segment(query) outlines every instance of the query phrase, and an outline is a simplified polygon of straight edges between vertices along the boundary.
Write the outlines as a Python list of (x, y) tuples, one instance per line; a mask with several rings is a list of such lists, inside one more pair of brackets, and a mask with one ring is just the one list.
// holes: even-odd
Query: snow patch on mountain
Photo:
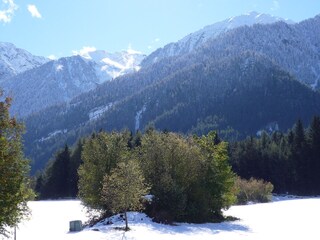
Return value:
[(140, 123), (142, 116), (142, 115), (146, 110), (146, 106), (144, 105), (141, 110), (140, 110), (136, 113), (135, 120), (135, 131), (139, 130), (140, 128)]
[(60, 64), (59, 63), (56, 67), (56, 71), (58, 72), (63, 70), (64, 68), (64, 66)]
[(66, 134), (68, 132), (67, 129), (63, 129), (65, 130), (57, 130), (48, 134), (47, 137), (42, 137), (42, 138), (37, 141), (39, 142), (43, 142), (49, 140), (53, 137), (61, 134)]
[(97, 119), (110, 109), (114, 104), (115, 103), (110, 103), (105, 106), (102, 106), (94, 109), (89, 112), (89, 117), (90, 121), (96, 120)]
[(318, 85), (319, 87), (319, 82), (320, 76), (319, 72), (316, 71), (314, 67), (311, 67), (312, 71), (315, 76), (317, 76), (314, 81), (314, 83), (310, 84), (310, 85), (313, 90), (317, 89)]
[(261, 129), (257, 131), (256, 135), (259, 137), (261, 136), (263, 132), (265, 132), (269, 134), (273, 134), (272, 133), (280, 130), (279, 125), (277, 121), (274, 121), (269, 123)]

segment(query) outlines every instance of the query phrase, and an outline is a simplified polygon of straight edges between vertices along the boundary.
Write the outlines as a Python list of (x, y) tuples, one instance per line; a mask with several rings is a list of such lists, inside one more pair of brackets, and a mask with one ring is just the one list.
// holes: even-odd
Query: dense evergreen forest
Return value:
[[(229, 162), (234, 172), (242, 178), (250, 180), (252, 177), (270, 182), (274, 185), (274, 192), (279, 193), (286, 193), (304, 195), (313, 195), (320, 194), (320, 178), (318, 174), (320, 170), (320, 116), (315, 116), (310, 125), (306, 128), (303, 127), (303, 123), (299, 120), (287, 133), (275, 132), (269, 134), (263, 131), (259, 137), (248, 137), (244, 140), (229, 143)], [(95, 138), (101, 133), (93, 135), (86, 139), (81, 139), (71, 152), (68, 146), (58, 152), (55, 156), (47, 165), (46, 169), (41, 173), (37, 173), (35, 188), (40, 199), (53, 198), (76, 197), (78, 193), (78, 168), (83, 162), (83, 146), (85, 142)], [(139, 132), (135, 135), (127, 133), (127, 147), (132, 150), (141, 145), (143, 134)]]
[(275, 132), (269, 135), (264, 131), (259, 138), (249, 137), (242, 141), (230, 144), (230, 161), (235, 172), (240, 176), (247, 179), (253, 177), (272, 182), (275, 188), (275, 192), (280, 193), (286, 193), (302, 195), (320, 195), (320, 178), (319, 174), (320, 170), (320, 116), (315, 116), (308, 128), (304, 129), (303, 124), (299, 119), (293, 128), (286, 133)]

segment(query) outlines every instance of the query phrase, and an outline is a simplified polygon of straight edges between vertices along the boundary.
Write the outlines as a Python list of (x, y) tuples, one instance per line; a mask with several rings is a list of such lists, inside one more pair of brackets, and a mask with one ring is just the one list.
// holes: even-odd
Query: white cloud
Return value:
[(273, 4), (271, 8), (272, 11), (276, 11), (279, 10), (280, 6), (279, 1), (275, 0), (273, 2)]
[(53, 54), (50, 55), (46, 57), (51, 60), (56, 60), (58, 58)]
[(42, 18), (41, 14), (40, 13), (35, 5), (31, 5), (31, 4), (27, 6), (27, 8), (30, 13), (32, 17), (37, 18)]
[(150, 44), (151, 45), (149, 45), (146, 47), (150, 50), (157, 46), (160, 41), (160, 38), (156, 38), (152, 40)]
[(137, 50), (132, 49), (132, 45), (130, 42), (128, 45), (127, 52), (130, 54), (141, 54), (141, 52), (139, 51), (135, 51)]
[(19, 8), (18, 7), (14, 2), (14, 0), (2, 0), (2, 7), (3, 5), (5, 6), (4, 9), (0, 10), (0, 22), (3, 21), (1, 22), (7, 23), (11, 22), (13, 16), (15, 11)]
[(82, 49), (78, 50), (74, 50), (72, 51), (73, 55), (78, 55), (82, 57), (87, 59), (91, 59), (90, 54), (88, 53), (96, 51), (96, 48), (95, 47), (85, 46)]

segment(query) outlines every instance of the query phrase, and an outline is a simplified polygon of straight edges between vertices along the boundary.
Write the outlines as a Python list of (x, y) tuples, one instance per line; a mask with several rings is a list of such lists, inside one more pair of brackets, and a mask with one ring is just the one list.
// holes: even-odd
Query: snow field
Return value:
[(111, 219), (114, 224), (108, 225), (100, 223), (90, 229), (88, 228), (81, 232), (73, 233), (69, 233), (69, 221), (76, 220), (80, 220), (85, 221), (87, 218), (80, 201), (75, 200), (65, 201), (42, 201), (29, 203), (32, 210), (32, 216), (30, 220), (20, 224), (17, 234), (17, 240), (40, 240), (44, 239), (49, 240), (54, 239), (65, 240), (86, 240), (115, 239), (148, 239), (156, 240), (164, 239), (168, 240), (179, 239), (201, 239), (237, 240), (244, 239), (248, 240), (281, 239), (301, 239), (316, 240), (320, 239), (319, 219), (320, 213), (320, 198), (305, 198), (301, 199), (287, 198), (274, 198), (273, 203), (258, 204), (254, 204), (242, 206), (234, 206), (225, 212), (226, 215), (232, 216), (242, 219), (237, 221), (214, 224), (215, 223), (195, 224), (180, 223), (175, 226), (166, 225), (154, 223), (144, 214), (133, 212), (129, 213), (129, 226), (132, 230), (124, 234), (123, 231), (113, 229), (116, 227), (124, 227), (124, 222), (116, 215)]

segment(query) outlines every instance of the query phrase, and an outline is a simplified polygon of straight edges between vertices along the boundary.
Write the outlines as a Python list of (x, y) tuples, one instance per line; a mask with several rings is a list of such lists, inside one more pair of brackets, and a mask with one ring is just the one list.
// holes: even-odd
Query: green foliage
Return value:
[(197, 142), (200, 147), (202, 152), (205, 157), (206, 171), (204, 176), (203, 183), (205, 187), (208, 192), (208, 199), (210, 203), (209, 208), (212, 213), (217, 217), (223, 216), (221, 210), (230, 207), (231, 204), (235, 202), (234, 190), (234, 186), (235, 176), (231, 169), (228, 160), (228, 147), (226, 142), (220, 142), (215, 132), (211, 132), (206, 136), (202, 136), (201, 138), (197, 138)]
[(151, 205), (148, 206), (147, 211), (155, 220), (164, 221), (184, 221), (199, 222), (223, 220), (222, 209), (228, 208), (235, 200), (233, 188), (235, 178), (228, 163), (227, 146), (226, 142), (221, 142), (214, 132), (200, 138), (186, 137), (166, 131), (161, 133), (149, 128), (144, 135), (131, 136), (128, 132), (116, 133), (106, 133), (102, 132), (94, 135), (86, 141), (82, 154), (83, 163), (79, 169), (79, 196), (86, 206), (94, 210), (99, 210), (102, 215), (119, 212), (125, 212), (129, 210), (141, 209), (141, 196), (147, 194), (149, 189), (154, 198)]
[[(15, 226), (28, 215), (29, 211), (27, 205), (27, 201), (33, 196), (33, 192), (30, 190), (28, 178), (29, 168), (29, 161), (23, 157), (21, 135), (23, 130), (23, 126), (17, 122), (15, 118), (10, 118), (9, 113), (10, 103), (10, 99), (6, 98), (4, 102), (0, 102), (0, 235), (6, 235), (6, 228)], [(0, 97), (3, 97), (1, 92)]]
[(179, 220), (184, 219), (188, 213), (188, 196), (192, 188), (196, 183), (200, 173), (201, 163), (201, 157), (199, 149), (195, 147), (192, 139), (185, 139), (180, 135), (172, 133), (159, 133), (155, 131), (149, 131), (142, 137), (142, 146), (139, 150), (139, 159), (145, 176), (148, 183), (152, 186), (151, 193), (155, 196), (154, 203), (157, 212), (161, 211), (165, 211), (171, 214), (175, 220)]
[(110, 174), (111, 170), (116, 167), (117, 164), (127, 151), (130, 134), (127, 132), (119, 133), (113, 132), (109, 134), (102, 132), (101, 133), (95, 134), (89, 139), (86, 142), (83, 147), (82, 155), (83, 163), (78, 170), (79, 178), (79, 197), (87, 207), (94, 209), (105, 210), (109, 208), (101, 198), (101, 194), (103, 186), (103, 180), (106, 174)]
[(230, 206), (234, 200), (233, 188), (234, 176), (228, 163), (227, 146), (225, 142), (218, 142), (216, 134), (212, 133), (205, 137), (195, 139), (191, 138), (185, 138), (177, 134), (171, 133), (160, 133), (153, 131), (149, 131), (142, 139), (142, 146), (139, 153), (140, 162), (145, 175), (148, 182), (151, 186), (151, 192), (155, 197), (152, 211), (165, 213), (166, 217), (176, 221), (181, 221), (186, 220), (195, 222), (212, 221), (222, 217), (222, 209)]
[(235, 186), (237, 190), (237, 204), (246, 204), (249, 202), (253, 202), (257, 203), (262, 202), (262, 203), (266, 202), (270, 202), (272, 200), (272, 196), (273, 186), (270, 182), (266, 182), (262, 180), (258, 180), (253, 178), (250, 178), (250, 180), (240, 179), (242, 178), (238, 177)]
[(141, 210), (145, 207), (142, 202), (142, 197), (148, 193), (149, 189), (146, 185), (142, 172), (136, 160), (127, 160), (127, 159), (118, 163), (116, 168), (112, 169), (110, 173), (105, 175), (103, 181), (102, 196), (102, 200), (105, 206), (108, 206), (113, 213), (124, 213), (126, 222), (126, 230), (129, 230), (126, 211), (132, 211)]

